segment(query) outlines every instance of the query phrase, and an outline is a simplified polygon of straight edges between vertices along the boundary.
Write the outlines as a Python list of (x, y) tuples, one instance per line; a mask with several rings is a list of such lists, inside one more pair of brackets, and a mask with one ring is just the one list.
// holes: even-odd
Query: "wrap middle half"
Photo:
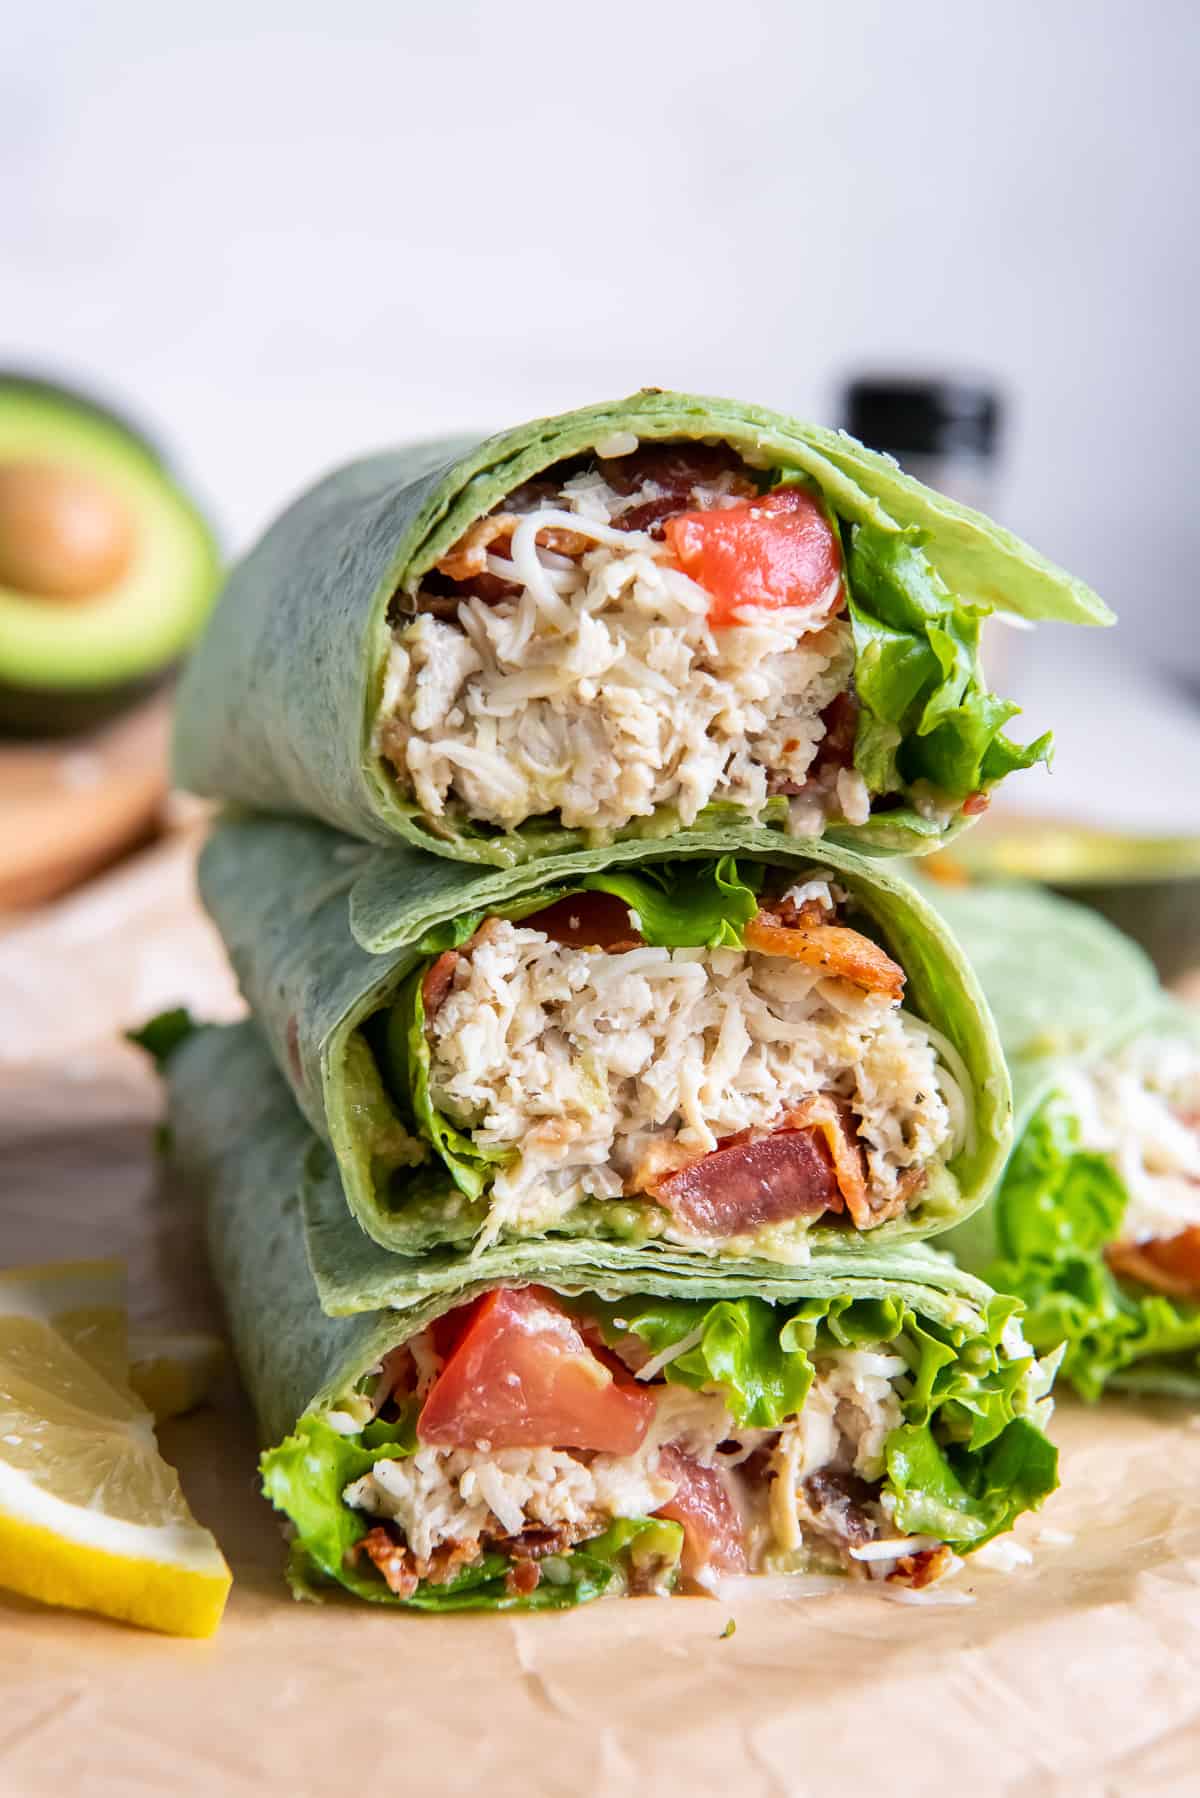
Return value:
[(262, 819), (222, 822), (201, 857), (201, 889), (255, 1016), (311, 1127), (332, 1147), (354, 1218), (382, 1246), (409, 1255), (447, 1244), (476, 1255), (496, 1244), (537, 1242), (549, 1263), (573, 1241), (693, 1262), (743, 1257), (797, 1264), (825, 1248), (865, 1253), (946, 1230), (978, 1205), (1007, 1155), (1011, 1125), (1010, 1085), (994, 1028), (974, 974), (938, 916), (908, 883), (846, 849), (743, 826), (548, 858), (534, 865), (489, 872), (400, 849), (374, 855), (317, 825)]

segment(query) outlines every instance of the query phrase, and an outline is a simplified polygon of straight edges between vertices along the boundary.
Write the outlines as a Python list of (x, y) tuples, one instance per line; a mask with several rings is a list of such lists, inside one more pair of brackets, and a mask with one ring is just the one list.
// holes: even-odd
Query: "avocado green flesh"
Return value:
[[(45, 463), (84, 474), (103, 486), (133, 522), (135, 548), (130, 567), (107, 591), (84, 600), (64, 601), (33, 595), (0, 583), (0, 725), (9, 730), (54, 733), (96, 723), (143, 693), (152, 678), (163, 674), (201, 630), (216, 593), (221, 562), (211, 530), (156, 456), (119, 420), (67, 393), (43, 384), (0, 376), (0, 463)], [(87, 701), (103, 695), (101, 706), (74, 706), (75, 697)]]
[(972, 874), (981, 877), (1042, 881), (1060, 887), (1108, 886), (1200, 878), (1200, 836), (1150, 837), (1031, 819), (1026, 821), (1009, 814), (1001, 824), (986, 822), (952, 853)]

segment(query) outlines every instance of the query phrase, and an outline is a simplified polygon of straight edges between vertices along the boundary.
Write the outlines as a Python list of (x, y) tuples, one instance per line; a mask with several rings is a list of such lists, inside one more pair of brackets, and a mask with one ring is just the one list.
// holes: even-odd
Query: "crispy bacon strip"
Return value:
[(515, 515), (500, 513), (476, 520), (465, 533), (435, 565), (438, 572), (453, 580), (460, 581), (471, 579), (486, 572), (487, 557), (497, 539), (510, 537), (516, 523)]
[(1105, 1250), (1105, 1258), (1112, 1272), (1121, 1278), (1132, 1280), (1173, 1297), (1200, 1298), (1200, 1226), (1192, 1226), (1171, 1237), (1148, 1240), (1140, 1243), (1120, 1242), (1110, 1244)]
[(372, 1529), (347, 1551), (346, 1558), (353, 1566), (363, 1554), (369, 1559), (383, 1578), (389, 1589), (400, 1598), (410, 1598), (420, 1582), (407, 1546), (395, 1542), (385, 1526), (379, 1525)]
[(914, 1589), (920, 1589), (935, 1582), (945, 1571), (951, 1556), (951, 1550), (943, 1544), (933, 1549), (922, 1550), (915, 1554), (899, 1558), (892, 1572), (887, 1576), (889, 1581), (907, 1585)]
[[(475, 521), (458, 541), (435, 565), (438, 572), (454, 581), (469, 581), (487, 573), (487, 556), (502, 551), (506, 552), (513, 533), (521, 521), (516, 513), (503, 512), (492, 514)], [(569, 557), (577, 557), (593, 546), (593, 540), (580, 533), (557, 527), (547, 527), (537, 533), (538, 546)]]
[(452, 986), (460, 955), (457, 950), (447, 950), (439, 955), (431, 964), (422, 980), (422, 1000), (426, 1022), (432, 1019), (447, 996)]
[(827, 974), (839, 976), (868, 991), (898, 1002), (903, 996), (905, 977), (903, 970), (874, 941), (844, 925), (799, 923), (790, 926), (780, 923), (774, 913), (762, 910), (745, 926), (744, 941), (747, 948), (759, 953), (796, 959)]
[(743, 498), (755, 498), (757, 491), (754, 481), (743, 471), (739, 456), (723, 445), (684, 444), (680, 445), (647, 444), (628, 456), (601, 462), (601, 470), (610, 486), (621, 496), (642, 495), (637, 504), (618, 514), (613, 521), (616, 528), (626, 531), (647, 531), (654, 539), (662, 539), (665, 520), (695, 505), (694, 488), (733, 475), (726, 483), (727, 491)]
[(773, 921), (787, 928), (794, 928), (818, 926), (830, 922), (836, 914), (814, 898), (809, 898), (797, 906), (789, 895), (772, 901), (769, 916)]
[(489, 1540), (488, 1547), (497, 1552), (506, 1554), (515, 1560), (539, 1561), (549, 1556), (563, 1555), (577, 1543), (602, 1532), (604, 1525), (604, 1519), (596, 1513), (575, 1522), (552, 1525), (527, 1524), (518, 1534)]
[(829, 1094), (816, 1094), (787, 1114), (786, 1128), (807, 1129), (820, 1135), (829, 1156), (840, 1196), (855, 1226), (866, 1229), (874, 1220), (866, 1186), (864, 1157), (853, 1116), (847, 1103)]
[(363, 1555), (374, 1565), (391, 1591), (401, 1598), (410, 1597), (422, 1581), (445, 1585), (464, 1567), (478, 1561), (487, 1550), (508, 1555), (514, 1563), (505, 1580), (511, 1594), (526, 1595), (536, 1589), (540, 1579), (539, 1562), (546, 1557), (565, 1553), (578, 1542), (602, 1532), (603, 1520), (593, 1515), (574, 1523), (551, 1526), (531, 1524), (514, 1536), (446, 1540), (426, 1559), (419, 1558), (383, 1524), (376, 1525), (346, 1552), (346, 1562), (353, 1567)]

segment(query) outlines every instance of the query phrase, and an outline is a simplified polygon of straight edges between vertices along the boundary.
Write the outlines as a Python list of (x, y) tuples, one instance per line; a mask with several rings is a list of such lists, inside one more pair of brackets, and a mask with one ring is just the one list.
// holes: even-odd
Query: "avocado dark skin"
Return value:
[(0, 681), (0, 735), (10, 740), (30, 741), (67, 738), (91, 732), (131, 709), (167, 683), (175, 670), (173, 666), (149, 677), (110, 688), (84, 692), (64, 688), (39, 691), (12, 686)]

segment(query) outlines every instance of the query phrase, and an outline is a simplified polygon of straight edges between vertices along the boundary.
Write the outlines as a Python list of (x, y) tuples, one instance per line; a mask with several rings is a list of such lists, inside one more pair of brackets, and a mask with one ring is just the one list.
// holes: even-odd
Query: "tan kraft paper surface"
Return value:
[[(1200, 1790), (1200, 1419), (1172, 1403), (1117, 1404), (1095, 1411), (1062, 1401), (1053, 1428), (1063, 1451), (1064, 1489), (1017, 1532), (1035, 1559), (1012, 1573), (967, 1570), (945, 1592), (961, 1602), (915, 1608), (851, 1590), (817, 1598), (615, 1602), (536, 1618), (423, 1618), (293, 1602), (281, 1580), (282, 1542), (255, 1488), (253, 1427), (232, 1382), (219, 1404), (162, 1431), (197, 1515), (216, 1530), (236, 1575), (226, 1620), (211, 1643), (178, 1642), (0, 1597), (0, 1794), (229, 1794), (319, 1793), (659, 1794), (1020, 1794), (1184, 1792)], [(214, 1317), (185, 1194), (157, 1190), (151, 1136), (157, 1110), (155, 1083), (115, 1031), (176, 998), (225, 1017), (237, 1002), (210, 933), (192, 908), (187, 844), (168, 845), (0, 939), (0, 1261), (13, 1262), (117, 1253), (129, 1257), (132, 1307), (138, 1318), (182, 1328)]]

